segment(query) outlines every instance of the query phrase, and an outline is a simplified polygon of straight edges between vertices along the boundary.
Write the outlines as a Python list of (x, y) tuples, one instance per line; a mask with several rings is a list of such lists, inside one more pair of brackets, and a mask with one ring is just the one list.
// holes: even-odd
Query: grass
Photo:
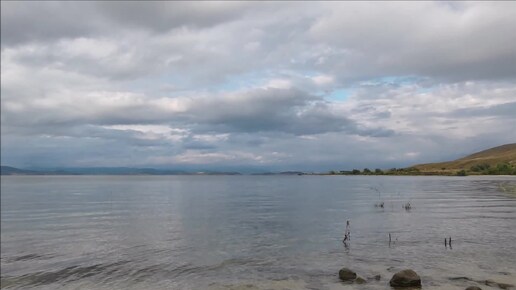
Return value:
[[(516, 143), (512, 143), (496, 147), (472, 154), (462, 158), (453, 161), (436, 163), (421, 164), (412, 166), (423, 173), (431, 173), (447, 175), (455, 175), (460, 172), (470, 175), (479, 174), (502, 174), (506, 173), (511, 174), (515, 174), (512, 168), (516, 168)], [(503, 168), (500, 168), (506, 165), (512, 169), (508, 171)]]

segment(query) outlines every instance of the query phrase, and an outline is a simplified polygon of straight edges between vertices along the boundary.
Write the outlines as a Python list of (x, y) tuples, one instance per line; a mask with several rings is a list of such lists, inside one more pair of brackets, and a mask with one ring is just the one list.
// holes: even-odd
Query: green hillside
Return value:
[(463, 170), (465, 171), (461, 173), (474, 174), (516, 174), (516, 143), (499, 146), (481, 151), (453, 161), (435, 163), (421, 164), (412, 166), (421, 172), (429, 174), (456, 174)]

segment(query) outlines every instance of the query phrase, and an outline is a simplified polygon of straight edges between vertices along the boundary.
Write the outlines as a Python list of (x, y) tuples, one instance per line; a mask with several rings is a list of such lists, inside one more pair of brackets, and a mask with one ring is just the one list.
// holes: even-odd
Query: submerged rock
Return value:
[(357, 277), (355, 280), (355, 283), (360, 284), (362, 284), (366, 283), (366, 280), (361, 277)]
[(339, 272), (339, 278), (344, 281), (351, 281), (356, 279), (357, 278), (357, 274), (351, 270), (347, 268), (341, 268)]
[(483, 290), (479, 287), (475, 286), (471, 286), (469, 287), (468, 287), (464, 290)]
[(492, 280), (486, 280), (485, 283), (485, 285), (493, 287), (497, 287), (504, 290), (509, 289), (515, 288), (515, 286), (511, 284), (502, 283), (496, 282)]
[(395, 287), (406, 287), (421, 286), (421, 279), (417, 273), (410, 269), (406, 269), (396, 273), (391, 279), (390, 282), (390, 286)]
[(498, 283), (498, 287), (502, 289), (514, 289), (515, 287), (514, 285), (505, 283)]

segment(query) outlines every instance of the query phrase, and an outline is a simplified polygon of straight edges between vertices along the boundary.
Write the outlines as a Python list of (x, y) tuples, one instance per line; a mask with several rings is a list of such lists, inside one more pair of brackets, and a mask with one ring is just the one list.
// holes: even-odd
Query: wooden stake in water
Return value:
[(344, 237), (343, 242), (345, 242), (349, 240), (350, 240), (350, 222), (351, 221), (347, 220), (346, 228)]

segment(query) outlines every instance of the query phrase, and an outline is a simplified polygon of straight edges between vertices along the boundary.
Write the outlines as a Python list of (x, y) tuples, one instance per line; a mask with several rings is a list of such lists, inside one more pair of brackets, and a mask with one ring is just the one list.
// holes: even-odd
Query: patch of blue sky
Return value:
[(342, 88), (331, 91), (327, 96), (327, 99), (337, 101), (343, 101), (348, 99), (351, 95), (353, 93), (353, 89), (349, 88)]
[(359, 86), (412, 86), (417, 87), (417, 91), (420, 93), (428, 93), (434, 91), (435, 87), (431, 81), (430, 83), (428, 78), (419, 77), (415, 76), (390, 76), (386, 77), (382, 77), (373, 79), (366, 81), (360, 83)]
[(435, 87), (436, 86), (422, 86), (417, 89), (417, 91), (420, 93), (429, 93), (433, 91), (434, 91)]
[(411, 86), (415, 87), (418, 93), (429, 93), (435, 90), (437, 86), (427, 78), (420, 77), (414, 76), (390, 76), (388, 77), (383, 77), (374, 79), (360, 83), (360, 86), (380, 86), (384, 85), (391, 86)]

